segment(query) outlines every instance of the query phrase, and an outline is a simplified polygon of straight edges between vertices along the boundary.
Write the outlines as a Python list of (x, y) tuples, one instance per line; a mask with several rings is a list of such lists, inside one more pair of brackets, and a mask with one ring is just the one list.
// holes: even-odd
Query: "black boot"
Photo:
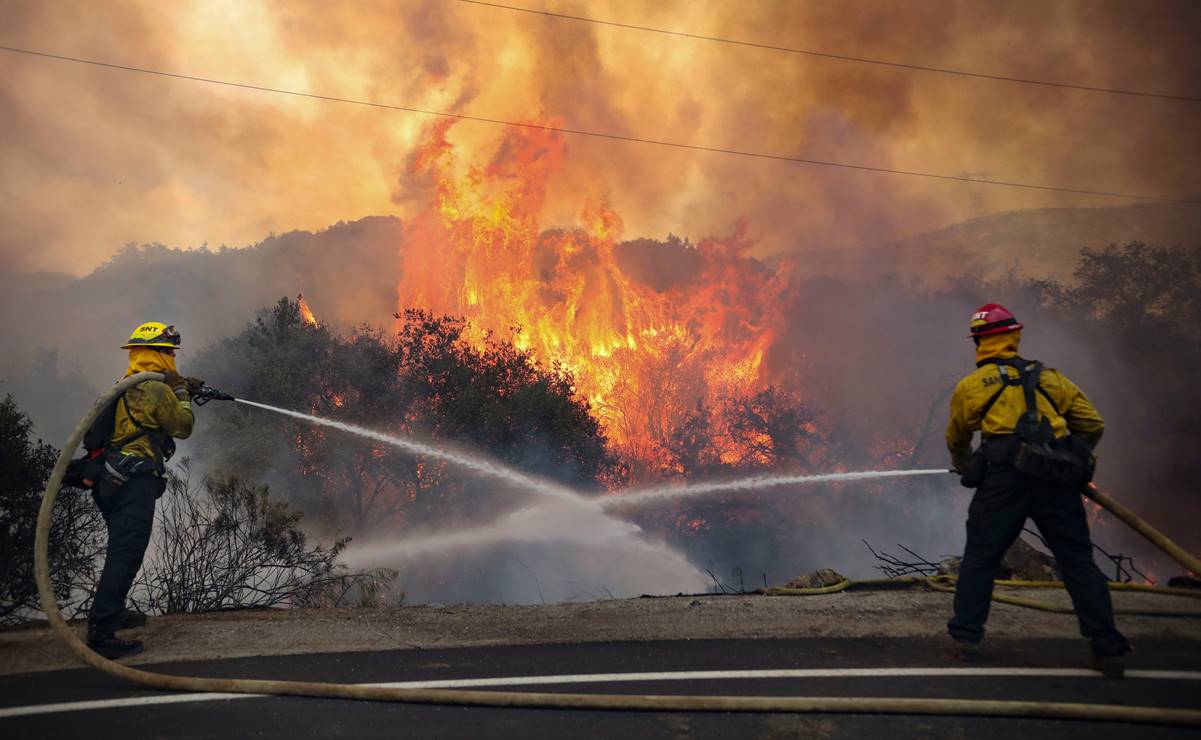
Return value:
[(138, 640), (128, 640), (119, 638), (114, 635), (102, 635), (88, 634), (88, 646), (94, 651), (105, 658), (114, 659), (135, 655), (143, 651), (143, 643)]
[(962, 662), (976, 663), (982, 661), (982, 655), (980, 649), (980, 642), (953, 640), (953, 654), (955, 658)]
[(1093, 670), (1098, 671), (1108, 678), (1122, 678), (1125, 674), (1125, 655), (1113, 656), (1103, 656), (1094, 654), (1090, 657), (1089, 666)]
[(145, 626), (147, 622), (147, 615), (130, 609), (124, 609), (121, 614), (118, 629), (133, 629)]

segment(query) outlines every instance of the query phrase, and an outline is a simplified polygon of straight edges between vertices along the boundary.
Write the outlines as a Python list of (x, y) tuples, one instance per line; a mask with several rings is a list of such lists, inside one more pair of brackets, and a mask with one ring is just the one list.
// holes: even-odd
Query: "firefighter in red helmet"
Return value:
[[(976, 370), (958, 382), (952, 397), (946, 439), (953, 465), (965, 486), (977, 488), (968, 512), (967, 537), (954, 600), (954, 615), (947, 625), (961, 659), (977, 660), (992, 597), (993, 582), (1005, 553), (1020, 534), (1027, 519), (1033, 519), (1054, 554), (1077, 613), (1082, 634), (1091, 641), (1091, 666), (1110, 676), (1122, 675), (1129, 644), (1116, 628), (1107, 580), (1096, 564), (1081, 495), (1092, 474), (1092, 451), (1102, 436), (1104, 422), (1083, 392), (1060, 372), (1017, 355), (1023, 325), (1005, 307), (990, 303), (973, 312), (969, 334), (976, 344)], [(980, 446), (973, 452), (971, 444), (975, 431), (981, 434)]]

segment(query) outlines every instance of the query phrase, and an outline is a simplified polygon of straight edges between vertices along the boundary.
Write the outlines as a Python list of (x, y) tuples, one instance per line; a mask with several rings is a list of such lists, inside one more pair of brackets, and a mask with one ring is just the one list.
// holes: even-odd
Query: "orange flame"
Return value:
[(308, 325), (316, 327), (320, 325), (313, 312), (309, 306), (302, 293), (297, 295), (297, 301), (302, 320)]
[(617, 251), (623, 227), (620, 217), (604, 203), (583, 204), (573, 229), (544, 228), (541, 218), (551, 179), (563, 164), (567, 151), (562, 136), (555, 131), (509, 129), (488, 165), (461, 167), (447, 136), (453, 121), (438, 124), (411, 164), (412, 177), (431, 181), (434, 201), (410, 226), (402, 252), (404, 273), (397, 292), (401, 308), (414, 307), (466, 317), (479, 332), (514, 333), (514, 342), (546, 364), (559, 363), (574, 374), (579, 392), (590, 402), (612, 440), (644, 454), (657, 447), (695, 405), (758, 387), (764, 358), (777, 331), (777, 301), (783, 290), (784, 279), (745, 255), (751, 243), (742, 224), (728, 237), (677, 245), (696, 268), (661, 290), (631, 277), (621, 266)]

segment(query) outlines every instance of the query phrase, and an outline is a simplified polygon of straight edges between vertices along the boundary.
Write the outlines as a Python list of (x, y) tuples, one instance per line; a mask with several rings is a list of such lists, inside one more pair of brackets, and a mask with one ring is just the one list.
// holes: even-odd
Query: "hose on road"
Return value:
[[(900, 587), (921, 587), (945, 593), (954, 593), (953, 585), (957, 579), (953, 576), (916, 576), (887, 579), (878, 579), (855, 581), (846, 578), (834, 584), (811, 588), (774, 587), (758, 590), (756, 592), (774, 596), (808, 596), (828, 594), (859, 588)], [(1110, 590), (1131, 591), (1192, 598), (1201, 598), (1201, 590), (1155, 586), (1144, 584), (1109, 582)], [(1074, 614), (1075, 610), (1071, 607), (994, 592), (991, 599), (1000, 603), (1062, 614)], [(1201, 618), (1201, 612), (1122, 609), (1114, 612), (1123, 615), (1174, 618)], [(995, 585), (1007, 587), (1045, 589), (1053, 588), (1064, 589), (1065, 583), (1057, 581), (996, 580)]]
[(114, 397), (143, 381), (163, 379), (159, 373), (139, 373), (123, 380), (101, 396), (64, 445), (46, 486), (37, 524), (35, 546), (35, 576), (42, 607), (52, 628), (85, 663), (107, 674), (150, 689), (195, 692), (216, 692), (297, 696), (464, 706), (607, 710), (826, 713), (940, 715), (1088, 720), (1201, 727), (1201, 711), (1154, 707), (1030, 701), (870, 697), (736, 696), (679, 696), (486, 691), (454, 689), (409, 689), (338, 683), (195, 677), (161, 674), (137, 669), (106, 659), (89, 648), (61, 616), (51, 585), (48, 560), (48, 541), (53, 508), (70, 459), (81, 443), (85, 432)]
[[(1024, 598), (994, 591), (992, 599), (1000, 603), (1062, 614), (1075, 614), (1075, 610), (1070, 606), (1059, 605), (1037, 600)], [(1115, 614), (1135, 616), (1189, 618), (1201, 618), (1201, 612), (1144, 610), (1130, 609), (1115, 609)], [(951, 581), (941, 581), (937, 579), (926, 579), (925, 586), (929, 589), (946, 593), (954, 593), (955, 589), (947, 584)], [(1191, 598), (1201, 598), (1201, 592), (1184, 589), (1171, 589), (1170, 595), (1185, 596)], [(1139, 590), (1151, 593), (1163, 594), (1169, 590), (1159, 587), (1149, 586)], [(1028, 585), (1020, 581), (996, 582), (1020, 587)], [(1033, 582), (1038, 584), (1035, 588), (1048, 588), (1050, 582)], [(1133, 586), (1142, 584), (1111, 584), (1111, 586)], [(1064, 588), (1063, 584), (1058, 584), (1058, 588)]]

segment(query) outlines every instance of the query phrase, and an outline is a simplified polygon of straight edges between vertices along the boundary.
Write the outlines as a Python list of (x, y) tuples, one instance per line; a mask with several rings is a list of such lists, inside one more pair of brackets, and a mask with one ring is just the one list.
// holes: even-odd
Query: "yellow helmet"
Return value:
[(136, 328), (131, 335), (127, 343), (121, 346), (121, 349), (131, 349), (139, 347), (156, 347), (180, 350), (181, 336), (174, 325), (167, 325), (157, 322), (145, 322)]

